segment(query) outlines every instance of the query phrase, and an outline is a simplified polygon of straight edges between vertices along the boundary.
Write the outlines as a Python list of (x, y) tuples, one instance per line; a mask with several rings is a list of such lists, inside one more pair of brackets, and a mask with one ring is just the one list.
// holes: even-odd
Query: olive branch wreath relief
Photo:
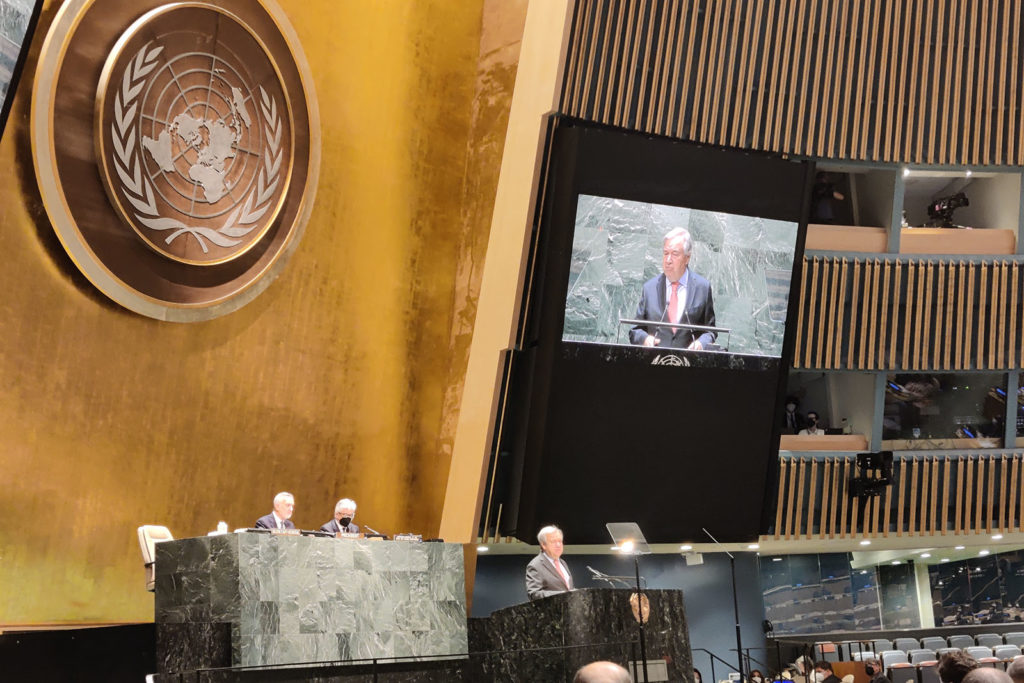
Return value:
[(196, 239), (205, 254), (209, 252), (206, 240), (221, 247), (231, 247), (241, 243), (240, 239), (258, 226), (254, 225), (271, 206), (271, 200), (279, 182), (282, 158), (281, 147), (282, 128), (275, 101), (260, 85), (261, 104), (260, 109), (266, 124), (265, 131), (268, 143), (262, 157), (263, 166), (257, 177), (257, 186), (229, 216), (219, 228), (189, 226), (176, 219), (159, 216), (151, 183), (142, 171), (142, 165), (136, 145), (136, 117), (138, 106), (137, 100), (145, 84), (145, 79), (157, 65), (157, 58), (164, 48), (147, 44), (136, 53), (125, 68), (121, 84), (114, 101), (114, 121), (111, 125), (114, 167), (122, 183), (123, 194), (137, 211), (135, 218), (143, 225), (155, 231), (172, 230), (165, 240), (168, 245), (181, 235), (190, 234)]

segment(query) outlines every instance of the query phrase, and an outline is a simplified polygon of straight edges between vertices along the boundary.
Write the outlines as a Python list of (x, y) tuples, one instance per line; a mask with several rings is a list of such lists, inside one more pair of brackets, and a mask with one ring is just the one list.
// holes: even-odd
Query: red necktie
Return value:
[(671, 283), (672, 289), (669, 302), (669, 321), (674, 323), (678, 321), (679, 317), (678, 306), (679, 303), (677, 294), (679, 286), (679, 282), (677, 281)]
[(569, 584), (569, 579), (564, 569), (561, 564), (560, 560), (555, 560), (555, 564), (558, 571), (561, 576), (563, 581), (568, 589), (572, 587)]

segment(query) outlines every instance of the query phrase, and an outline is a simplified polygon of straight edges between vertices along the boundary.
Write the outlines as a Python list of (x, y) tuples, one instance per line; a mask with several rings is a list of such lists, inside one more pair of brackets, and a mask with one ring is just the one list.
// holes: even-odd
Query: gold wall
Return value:
[(5, 492), (0, 510), (0, 625), (152, 620), (152, 596), (145, 591), (135, 528), (144, 523), (166, 524), (177, 537), (206, 534), (221, 519), (238, 528), (269, 512), (273, 493), (287, 489), (296, 495), (295, 520), (301, 528), (314, 528), (331, 518), (335, 499), (348, 495), (360, 502), (356, 521), (383, 530), (437, 534), (518, 53), (527, 0), (393, 1), (282, 0), (312, 66), (322, 119), (323, 162), (316, 205), (301, 244), (276, 282), (252, 303), (227, 317), (196, 324), (165, 324), (127, 312), (104, 298), (75, 269), (53, 234), (35, 186), (28, 136), (29, 95), (40, 44), (59, 3), (47, 2), (0, 150), (0, 293), (0, 470)]

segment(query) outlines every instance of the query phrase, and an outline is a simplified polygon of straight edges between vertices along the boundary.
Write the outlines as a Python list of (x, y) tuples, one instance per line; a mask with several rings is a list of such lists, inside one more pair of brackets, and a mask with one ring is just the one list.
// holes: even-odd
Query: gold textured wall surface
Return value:
[(206, 534), (220, 519), (240, 528), (269, 512), (273, 493), (287, 489), (297, 496), (295, 520), (301, 528), (314, 528), (331, 518), (335, 499), (349, 495), (359, 502), (357, 521), (382, 530), (437, 534), (469, 342), (526, 2), (379, 2), (375, 0), (282, 0), (313, 70), (321, 114), (323, 160), (315, 208), (301, 244), (276, 282), (254, 302), (227, 317), (196, 324), (162, 323), (132, 314), (108, 301), (77, 272), (52, 232), (35, 185), (28, 136), (29, 95), (40, 44), (58, 3), (46, 5), (0, 148), (0, 236), (5, 258), (0, 274), (0, 470), (5, 492), (0, 509), (0, 625), (143, 621), (152, 620), (152, 596), (145, 591), (135, 528), (144, 523), (166, 524), (177, 537)]

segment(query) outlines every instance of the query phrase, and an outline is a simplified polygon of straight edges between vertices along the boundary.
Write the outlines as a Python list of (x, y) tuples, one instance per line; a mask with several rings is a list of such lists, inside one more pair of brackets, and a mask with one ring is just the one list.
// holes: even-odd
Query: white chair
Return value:
[(144, 562), (147, 591), (155, 591), (155, 543), (174, 539), (168, 527), (155, 525), (142, 525), (137, 530), (139, 542)]

